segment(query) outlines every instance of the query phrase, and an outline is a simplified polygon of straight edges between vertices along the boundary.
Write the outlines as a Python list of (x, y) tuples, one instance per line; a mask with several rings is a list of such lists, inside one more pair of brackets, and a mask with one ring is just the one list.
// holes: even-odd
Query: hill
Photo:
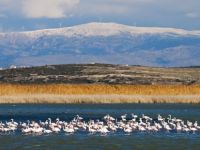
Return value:
[(34, 83), (57, 83), (78, 84), (119, 84), (142, 85), (187, 85), (200, 84), (200, 67), (174, 68), (166, 68), (135, 66), (122, 65), (100, 64), (70, 64), (66, 65), (49, 65), (37, 67), (25, 68), (12, 69), (0, 70), (0, 83), (27, 83), (25, 84)]

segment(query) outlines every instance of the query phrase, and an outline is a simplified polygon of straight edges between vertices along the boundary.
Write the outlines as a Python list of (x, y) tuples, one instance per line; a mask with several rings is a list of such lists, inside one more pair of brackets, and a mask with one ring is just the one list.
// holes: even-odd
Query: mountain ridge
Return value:
[[(51, 32), (55, 34), (56, 34), (56, 30), (59, 34), (65, 34), (62, 32), (70, 32), (70, 30), (74, 30), (74, 32), (84, 35), (85, 31), (87, 30), (88, 31), (100, 30), (111, 31), (117, 30), (123, 32), (128, 32), (134, 34), (140, 34), (149, 33), (153, 34), (170, 33), (184, 35), (199, 35), (200, 37), (200, 30), (188, 30), (176, 28), (157, 27), (142, 27), (132, 26), (114, 23), (103, 23), (94, 22), (90, 23), (78, 25), (66, 27), (58, 28), (43, 29), (30, 31), (14, 32), (4, 33), (0, 33), (1, 34), (19, 34), (19, 33), (27, 35), (33, 33), (42, 33), (42, 32), (47, 34)], [(66, 33), (65, 35), (67, 35)], [(80, 32), (77, 32), (78, 31)], [(97, 34), (98, 36), (98, 33)]]
[(89, 63), (93, 62), (100, 63), (124, 64), (137, 65), (170, 67), (183, 66), (200, 66), (200, 31), (189, 31), (181, 29), (170, 28), (140, 27), (134, 27), (113, 23), (90, 23), (71, 27), (24, 32), (6, 33), (0, 33), (0, 67), (7, 67), (13, 64), (19, 66), (32, 66), (58, 64)]

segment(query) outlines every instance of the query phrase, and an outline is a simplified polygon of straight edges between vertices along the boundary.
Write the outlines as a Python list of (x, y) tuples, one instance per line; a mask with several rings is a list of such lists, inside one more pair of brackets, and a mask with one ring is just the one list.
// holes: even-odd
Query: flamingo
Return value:
[(129, 128), (124, 128), (124, 132), (129, 133), (131, 133), (133, 131), (132, 128), (128, 127)]
[(170, 131), (174, 130), (178, 132), (196, 132), (200, 130), (200, 126), (198, 126), (198, 122), (196, 120), (194, 123), (187, 120), (186, 125), (183, 120), (178, 118), (171, 118), (170, 114), (167, 119), (163, 118), (160, 114), (158, 114), (157, 119), (154, 120), (148, 116), (145, 116), (143, 113), (141, 117), (136, 116), (138, 115), (131, 114), (132, 118), (131, 119), (127, 119), (127, 114), (121, 116), (121, 120), (118, 121), (118, 120), (109, 115), (104, 116), (101, 121), (97, 119), (95, 120), (90, 120), (87, 122), (83, 120), (83, 118), (78, 115), (77, 115), (70, 121), (69, 122), (61, 120), (58, 118), (56, 118), (55, 122), (52, 122), (50, 118), (43, 122), (40, 119), (39, 122), (35, 121), (31, 121), (27, 120), (26, 122), (17, 122), (13, 120), (15, 119), (10, 119), (10, 121), (6, 121), (4, 122), (0, 121), (0, 133), (9, 133), (14, 132), (18, 130), (26, 134), (28, 133), (33, 134), (40, 134), (45, 133), (43, 134), (57, 133), (62, 131), (68, 133), (74, 133), (79, 131), (83, 131), (91, 133), (95, 133), (106, 134), (110, 132), (116, 132), (119, 130), (124, 132), (125, 133), (130, 133), (137, 130), (142, 132), (145, 131), (150, 131), (157, 132), (162, 131), (162, 129), (169, 132)]

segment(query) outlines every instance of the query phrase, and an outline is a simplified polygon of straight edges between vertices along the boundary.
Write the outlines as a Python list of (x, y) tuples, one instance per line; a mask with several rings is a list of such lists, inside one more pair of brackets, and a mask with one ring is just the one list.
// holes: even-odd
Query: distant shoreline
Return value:
[(92, 104), (114, 104), (121, 103), (119, 104), (126, 103), (151, 103), (149, 104), (156, 103), (169, 103), (196, 104), (200, 104), (200, 95), (118, 95), (114, 94), (108, 95), (62, 95), (42, 94), (35, 94), (31, 95), (24, 95), (4, 96), (0, 96), (0, 104), (85, 104), (83, 103)]

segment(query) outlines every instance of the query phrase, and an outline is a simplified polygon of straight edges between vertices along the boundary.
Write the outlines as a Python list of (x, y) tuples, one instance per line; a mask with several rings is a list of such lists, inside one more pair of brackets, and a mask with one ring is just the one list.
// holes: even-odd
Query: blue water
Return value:
[[(151, 132), (134, 132), (131, 134), (117, 133), (105, 135), (92, 134), (84, 133), (68, 134), (62, 133), (46, 135), (23, 135), (18, 133), (4, 134), (0, 134), (0, 150), (24, 150), (56, 150), (80, 150), (84, 149), (107, 150), (113, 149), (114, 150), (125, 150), (140, 149), (149, 150), (162, 149), (179, 150), (177, 149), (200, 150), (200, 133), (175, 133), (159, 132), (155, 133)], [(55, 120), (58, 116), (62, 120), (70, 121), (77, 113), (86, 120), (93, 119), (101, 119), (104, 115), (109, 114), (117, 118), (121, 115), (126, 113), (130, 114), (133, 112), (138, 115), (145, 114), (156, 118), (157, 114), (161, 114), (164, 118), (170, 114), (178, 118), (185, 120), (195, 121), (196, 119), (200, 124), (200, 105), (176, 104), (135, 104), (93, 105), (84, 104), (80, 105), (0, 105), (0, 121), (5, 121), (13, 118), (17, 121), (35, 120), (36, 121), (42, 120), (43, 121), (50, 117)]]

